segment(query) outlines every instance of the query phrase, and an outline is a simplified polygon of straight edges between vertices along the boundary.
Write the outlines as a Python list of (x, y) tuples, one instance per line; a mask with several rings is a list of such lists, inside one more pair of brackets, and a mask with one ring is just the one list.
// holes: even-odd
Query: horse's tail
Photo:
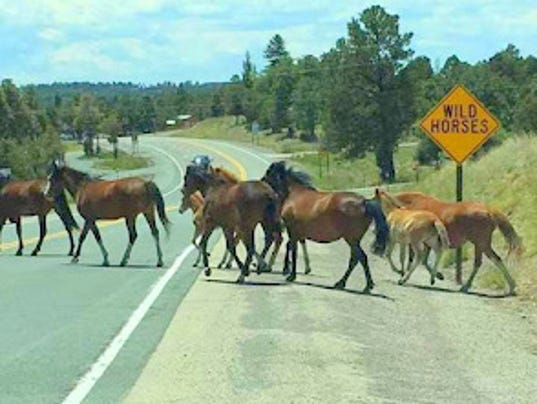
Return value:
[(367, 198), (364, 202), (366, 216), (372, 218), (375, 223), (375, 231), (376, 237), (373, 246), (373, 253), (380, 255), (384, 254), (389, 238), (389, 227), (385, 216), (379, 201), (375, 199), (367, 200)]
[(491, 210), (490, 212), (495, 222), (498, 227), (509, 245), (507, 257), (513, 252), (517, 257), (523, 253), (524, 249), (523, 245), (522, 240), (518, 235), (506, 216), (502, 213), (496, 210)]
[(157, 186), (153, 181), (148, 181), (146, 185), (147, 190), (152, 199), (155, 203), (157, 210), (158, 215), (167, 235), (169, 235), (171, 223), (166, 214), (165, 205), (164, 199), (161, 192)]
[(79, 230), (79, 227), (73, 215), (66, 198), (64, 190), (58, 194), (58, 195), (54, 197), (54, 204), (53, 208), (60, 218), (66, 229), (70, 231), (75, 229)]
[(442, 249), (448, 249), (450, 245), (449, 236), (446, 228), (444, 224), (438, 219), (434, 220), (434, 225), (438, 234), (441, 243)]

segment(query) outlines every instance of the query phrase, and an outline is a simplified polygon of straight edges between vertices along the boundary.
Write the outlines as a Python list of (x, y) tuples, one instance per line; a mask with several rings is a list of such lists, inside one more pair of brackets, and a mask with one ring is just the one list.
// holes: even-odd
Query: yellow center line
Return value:
[[(181, 139), (183, 141), (192, 145), (209, 151), (220, 156), (234, 166), (238, 172), (241, 180), (247, 180), (247, 173), (245, 168), (237, 159), (226, 153), (196, 141)], [(118, 219), (111, 221), (101, 222), (97, 224), (98, 228), (101, 229), (121, 224), (124, 219)], [(11, 241), (13, 242), (0, 243), (0, 251), (12, 250), (18, 248), (18, 241)], [(63, 238), (67, 238), (67, 233), (64, 231), (49, 234), (45, 237), (45, 241)], [(32, 245), (37, 243), (40, 237), (31, 237), (33, 238), (23, 239), (24, 245)], [(168, 211), (177, 210), (179, 206), (170, 206), (165, 209)]]

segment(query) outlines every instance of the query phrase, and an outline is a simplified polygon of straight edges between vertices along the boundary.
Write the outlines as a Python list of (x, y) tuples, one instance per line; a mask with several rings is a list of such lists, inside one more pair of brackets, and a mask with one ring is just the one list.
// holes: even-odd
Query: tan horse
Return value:
[[(198, 255), (193, 265), (193, 266), (197, 267), (202, 257), (202, 250), (197, 241), (204, 231), (203, 208), (204, 202), (204, 198), (200, 191), (196, 191), (188, 198), (184, 198), (179, 210), (180, 214), (190, 209), (193, 213), (193, 218), (194, 230), (192, 240), (192, 244), (198, 249)], [(228, 250), (226, 249), (224, 254), (220, 262), (216, 267), (221, 268), (225, 265), (226, 268), (231, 268), (232, 260), (233, 259)]]
[(515, 282), (508, 271), (499, 255), (492, 249), (492, 233), (498, 227), (509, 245), (509, 254), (513, 252), (518, 255), (522, 253), (523, 249), (522, 241), (505, 215), (498, 211), (478, 202), (463, 202), (451, 203), (443, 202), (433, 197), (417, 192), (404, 192), (396, 195), (397, 200), (409, 209), (427, 210), (438, 216), (445, 226), (448, 232), (451, 248), (458, 248), (468, 241), (474, 245), (475, 253), (473, 271), (465, 284), (461, 288), (461, 292), (468, 292), (477, 273), (482, 263), (482, 255), (485, 254), (496, 266), (501, 271), (509, 286), (509, 294), (514, 294), (515, 288)]
[(375, 253), (384, 253), (389, 233), (388, 226), (380, 205), (377, 200), (367, 200), (362, 196), (348, 192), (320, 192), (313, 187), (307, 174), (286, 167), (284, 161), (271, 164), (263, 177), (283, 198), (283, 204), (281, 212), (289, 238), (286, 260), (286, 265), (291, 254), (292, 265), (291, 274), (287, 277), (287, 281), (294, 281), (296, 277), (296, 257), (298, 241), (307, 239), (322, 243), (329, 243), (342, 238), (346, 241), (350, 248), (351, 252), (347, 270), (341, 279), (333, 287), (343, 289), (351, 273), (358, 262), (362, 264), (366, 281), (365, 293), (369, 292), (374, 286), (369, 268), (367, 256), (361, 247), (360, 242), (373, 220), (376, 225)]
[(42, 244), (47, 232), (47, 228), (46, 217), (52, 209), (58, 214), (68, 234), (70, 243), (69, 255), (72, 255), (74, 250), (74, 243), (72, 233), (72, 229), (78, 229), (78, 226), (72, 214), (63, 192), (58, 193), (54, 198), (49, 198), (45, 196), (47, 184), (47, 180), (43, 179), (37, 179), (26, 181), (9, 181), (0, 187), (0, 234), (7, 219), (15, 223), (19, 244), (16, 255), (22, 255), (24, 246), (23, 243), (21, 219), (22, 216), (38, 216), (40, 233), (38, 242), (31, 254), (33, 256), (37, 255), (41, 249)]
[[(446, 228), (437, 216), (429, 211), (419, 210), (410, 210), (406, 208), (394, 197), (382, 190), (376, 189), (376, 195), (381, 201), (384, 210), (387, 214), (387, 221), (390, 228), (390, 238), (386, 253), (391, 269), (402, 275), (399, 284), (404, 284), (409, 278), (420, 262), (424, 261), (427, 247), (434, 249), (436, 258), (434, 266), (429, 270), (431, 286), (435, 283), (436, 277), (443, 278), (437, 270), (443, 251), (449, 247), (449, 240)], [(401, 270), (396, 269), (391, 256), (396, 243), (400, 245), (401, 257)], [(406, 275), (404, 269), (406, 247), (412, 250), (413, 259), (409, 259)]]
[(132, 248), (137, 237), (137, 233), (135, 224), (136, 218), (140, 213), (144, 215), (154, 237), (157, 253), (157, 267), (163, 266), (162, 253), (159, 238), (159, 233), (155, 220), (155, 206), (162, 224), (168, 234), (170, 223), (166, 215), (164, 201), (161, 193), (155, 183), (137, 177), (127, 178), (111, 181), (96, 180), (84, 173), (65, 166), (59, 165), (55, 162), (49, 178), (49, 194), (54, 195), (66, 188), (76, 201), (78, 210), (85, 221), (72, 262), (78, 262), (82, 246), (89, 230), (93, 232), (96, 240), (99, 245), (104, 259), (103, 266), (109, 266), (108, 253), (104, 246), (96, 221), (102, 219), (106, 220), (124, 218), (129, 234), (129, 241), (120, 265), (125, 266), (128, 262)]

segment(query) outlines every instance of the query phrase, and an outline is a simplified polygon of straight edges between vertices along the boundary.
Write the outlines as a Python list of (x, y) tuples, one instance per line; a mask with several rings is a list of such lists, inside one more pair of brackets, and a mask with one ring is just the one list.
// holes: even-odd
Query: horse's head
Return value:
[(89, 175), (68, 167), (62, 162), (56, 159), (52, 164), (47, 179), (48, 181), (45, 194), (50, 197), (54, 197), (60, 194), (65, 188), (74, 198), (81, 186), (86, 182), (92, 180)]
[(401, 203), (398, 199), (382, 189), (376, 188), (375, 191), (375, 199), (380, 202), (383, 210), (386, 214), (390, 212), (395, 209), (399, 209), (404, 208), (404, 204)]
[(193, 165), (188, 165), (184, 177), (184, 183), (183, 187), (181, 191), (183, 196), (179, 212), (182, 213), (187, 210), (190, 206), (190, 199), (191, 195), (198, 191), (203, 195), (206, 191), (210, 181), (214, 175), (208, 173), (200, 167)]
[(280, 161), (278, 162), (274, 162), (270, 164), (262, 179), (264, 181), (270, 185), (278, 195), (286, 195), (288, 191), (287, 188), (287, 170), (286, 165), (284, 161)]

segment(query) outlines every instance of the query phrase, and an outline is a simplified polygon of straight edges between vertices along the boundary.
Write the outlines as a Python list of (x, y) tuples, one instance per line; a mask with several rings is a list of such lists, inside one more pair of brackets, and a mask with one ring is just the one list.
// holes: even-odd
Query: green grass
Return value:
[(74, 141), (70, 140), (72, 141), (62, 141), (62, 148), (65, 153), (82, 151), (83, 150), (82, 145), (77, 142), (78, 141)]
[[(537, 300), (537, 272), (534, 267), (537, 256), (537, 217), (535, 213), (537, 208), (537, 137), (510, 137), (501, 145), (479, 159), (464, 164), (464, 199), (480, 201), (500, 210), (508, 216), (510, 221), (523, 240), (526, 251), (520, 262), (509, 262), (507, 266), (519, 284), (519, 292), (523, 297)], [(455, 164), (449, 163), (443, 169), (425, 179), (417, 188), (422, 191), (436, 196), (444, 200), (454, 200), (455, 190)], [(478, 280), (482, 286), (504, 288), (504, 281), (499, 271), (487, 265), (490, 269), (481, 270)], [(496, 230), (494, 242), (495, 248), (503, 256), (506, 250), (506, 246), (500, 233)]]
[[(306, 154), (294, 156), (292, 159), (300, 167), (312, 175), (314, 182), (319, 188), (327, 190), (338, 189), (353, 189), (374, 186), (379, 184), (379, 173), (375, 161), (375, 157), (373, 153), (367, 153), (365, 157), (360, 159), (348, 159), (336, 154), (330, 154), (328, 164), (326, 154), (322, 155), (316, 154)], [(396, 182), (410, 182), (415, 181), (415, 173), (413, 169), (413, 157), (417, 146), (411, 146), (401, 147), (394, 153), (394, 161), (396, 168)]]
[[(153, 163), (151, 159), (138, 155), (132, 155), (120, 150), (118, 153), (118, 158), (116, 159), (111, 151), (103, 151), (98, 155), (90, 157), (90, 159), (94, 160), (94, 167), (99, 169), (112, 170), (133, 170), (151, 166)], [(81, 158), (87, 158), (86, 156)]]
[(284, 139), (284, 134), (270, 134), (266, 131), (259, 132), (253, 144), (252, 134), (245, 129), (244, 124), (242, 120), (237, 123), (234, 117), (226, 116), (225, 117), (211, 118), (202, 121), (191, 128), (183, 130), (170, 131), (170, 135), (188, 138), (217, 139), (233, 141), (252, 144), (269, 149), (277, 153), (291, 153), (305, 151), (317, 150), (318, 146), (316, 143), (310, 143), (304, 142), (298, 139)]

